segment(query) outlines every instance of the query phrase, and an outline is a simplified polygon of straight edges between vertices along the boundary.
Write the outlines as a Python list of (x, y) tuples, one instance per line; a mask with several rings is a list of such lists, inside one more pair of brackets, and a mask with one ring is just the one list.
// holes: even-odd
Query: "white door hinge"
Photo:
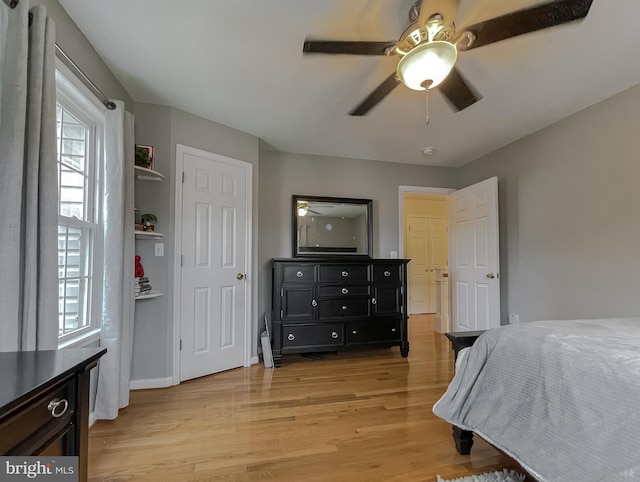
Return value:
[(183, 342), (181, 338), (180, 340), (180, 351), (182, 351), (183, 347)]
[(183, 266), (184, 256), (182, 255), (180, 255), (180, 264), (181, 268)]
[(185, 179), (185, 173), (183, 170), (182, 175), (182, 182), (184, 185)]

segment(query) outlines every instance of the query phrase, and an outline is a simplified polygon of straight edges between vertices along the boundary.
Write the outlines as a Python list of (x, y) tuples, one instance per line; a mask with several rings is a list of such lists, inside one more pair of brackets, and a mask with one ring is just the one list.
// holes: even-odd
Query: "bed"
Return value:
[(436, 415), (454, 425), (454, 430), (474, 432), (516, 460), (531, 476), (540, 481), (585, 482), (640, 481), (640, 409), (640, 318), (627, 319), (573, 320), (532, 322), (506, 326), (487, 331), (478, 338), (472, 347), (460, 352), (455, 375), (446, 392), (432, 409)]

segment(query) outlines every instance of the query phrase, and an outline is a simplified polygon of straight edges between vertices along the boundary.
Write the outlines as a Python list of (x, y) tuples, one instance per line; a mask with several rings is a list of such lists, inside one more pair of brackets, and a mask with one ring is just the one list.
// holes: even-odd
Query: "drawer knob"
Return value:
[(337, 339), (339, 336), (337, 332), (333, 331), (331, 335), (331, 336), (333, 339)]
[(347, 288), (343, 287), (341, 291), (343, 295), (344, 294), (348, 294), (349, 292), (349, 290)]
[(342, 271), (341, 274), (342, 277), (348, 277), (349, 275), (348, 271)]
[(341, 308), (343, 309), (341, 310), (347, 310), (347, 306), (345, 305), (344, 304)]
[(317, 302), (314, 298), (314, 300), (312, 300), (312, 306), (316, 307), (317, 306)]
[(287, 338), (289, 341), (293, 341), (295, 338), (295, 336), (291, 333), (289, 334), (288, 334)]
[(390, 271), (386, 270), (384, 272), (384, 276), (387, 277), (389, 277), (391, 275)]
[(376, 298), (372, 298), (372, 304), (375, 305), (377, 304), (377, 302)]
[(57, 398), (50, 401), (47, 408), (51, 413), (54, 418), (58, 418), (63, 416), (66, 412), (68, 408), (69, 404), (66, 399), (57, 399)]
[(391, 331), (395, 333), (397, 330), (396, 328), (392, 328)]
[(296, 275), (298, 278), (302, 278), (303, 276), (303, 272), (299, 271), (297, 271)]
[(352, 334), (357, 335), (357, 330), (353, 330), (352, 333)]

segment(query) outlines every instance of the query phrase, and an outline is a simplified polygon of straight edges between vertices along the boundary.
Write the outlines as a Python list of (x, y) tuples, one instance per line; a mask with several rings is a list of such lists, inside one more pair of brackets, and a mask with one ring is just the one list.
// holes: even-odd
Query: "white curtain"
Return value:
[[(57, 349), (58, 316), (57, 303), (57, 211), (58, 207), (56, 150), (55, 85), (55, 24), (46, 15), (45, 6), (37, 6), (29, 10), (29, 0), (22, 0), (15, 9), (10, 9), (0, 1), (0, 293), (0, 311), (2, 315), (0, 335), (0, 351)], [(29, 27), (29, 12), (34, 19)]]
[(128, 406), (133, 337), (134, 297), (133, 291), (134, 262), (134, 123), (132, 114), (125, 112), (124, 102), (115, 101), (117, 109), (106, 112), (105, 135), (105, 151), (104, 240), (104, 270), (103, 303), (100, 345), (109, 349), (100, 362), (97, 393), (94, 412), (96, 419), (115, 419), (119, 409)]

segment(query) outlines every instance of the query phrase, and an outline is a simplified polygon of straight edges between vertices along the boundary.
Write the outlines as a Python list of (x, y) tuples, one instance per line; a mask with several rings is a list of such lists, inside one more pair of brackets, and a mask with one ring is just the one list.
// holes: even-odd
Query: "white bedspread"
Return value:
[(539, 481), (584, 482), (640, 481), (640, 318), (629, 319), (582, 320), (533, 322), (506, 326), (485, 332), (467, 353), (447, 391), (432, 409), (435, 414), (460, 428), (473, 431), (515, 459)]

